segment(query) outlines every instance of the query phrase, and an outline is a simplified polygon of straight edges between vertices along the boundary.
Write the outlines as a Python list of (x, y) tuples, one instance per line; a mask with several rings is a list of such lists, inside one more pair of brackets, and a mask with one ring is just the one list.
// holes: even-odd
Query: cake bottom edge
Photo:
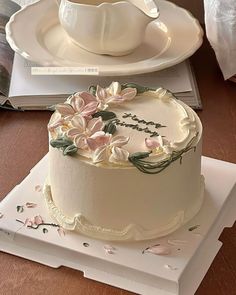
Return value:
[(172, 233), (178, 229), (189, 221), (198, 213), (201, 208), (204, 198), (204, 190), (205, 186), (204, 181), (204, 176), (201, 176), (201, 182), (200, 195), (198, 200), (198, 204), (193, 209), (186, 213), (185, 211), (179, 211), (172, 219), (169, 223), (164, 226), (149, 230), (143, 228), (139, 225), (135, 224), (131, 224), (127, 225), (124, 229), (120, 230), (106, 228), (99, 226), (91, 224), (86, 217), (79, 213), (73, 217), (69, 217), (63, 214), (63, 213), (54, 203), (51, 191), (51, 187), (49, 183), (45, 181), (43, 192), (49, 214), (63, 229), (70, 231), (74, 231), (96, 239), (111, 241), (136, 241), (149, 240), (162, 237)]

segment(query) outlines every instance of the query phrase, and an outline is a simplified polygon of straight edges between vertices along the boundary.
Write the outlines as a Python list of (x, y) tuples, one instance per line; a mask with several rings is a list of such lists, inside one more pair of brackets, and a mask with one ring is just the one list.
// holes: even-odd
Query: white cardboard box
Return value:
[[(36, 230), (27, 228), (15, 219), (23, 221), (36, 215), (40, 214), (45, 222), (53, 222), (47, 212), (42, 193), (35, 190), (38, 185), (42, 186), (47, 175), (48, 167), (47, 155), (33, 169), (22, 183), (16, 186), (0, 204), (0, 210), (2, 217), (0, 221), (0, 250), (6, 252), (56, 268), (63, 266), (74, 268), (82, 271), (86, 277), (140, 294), (151, 295), (191, 295), (195, 292), (206, 273), (222, 244), (218, 239), (224, 227), (231, 227), (236, 219), (235, 209), (236, 203), (236, 165), (229, 163), (204, 157), (202, 163), (202, 172), (205, 176), (206, 186), (204, 204), (198, 215), (187, 224), (172, 234), (160, 239), (140, 242), (113, 242), (109, 244), (114, 247), (113, 254), (108, 254), (104, 248), (107, 242), (96, 240), (71, 232), (66, 232), (65, 236), (60, 236), (56, 227), (46, 226), (41, 226)], [(160, 256), (149, 253), (143, 254), (143, 250), (157, 243), (169, 247), (172, 252), (167, 256)], [(37, 207), (31, 208), (25, 207), (27, 202), (37, 203)], [(23, 213), (17, 212), (17, 206), (24, 206)], [(43, 234), (43, 228), (47, 228), (48, 232)], [(188, 230), (195, 226), (199, 226), (193, 230)]]

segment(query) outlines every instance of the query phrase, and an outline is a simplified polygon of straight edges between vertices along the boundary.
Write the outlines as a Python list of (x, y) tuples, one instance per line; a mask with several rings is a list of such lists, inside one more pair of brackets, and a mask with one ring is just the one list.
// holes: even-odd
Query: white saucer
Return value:
[(189, 57), (199, 48), (202, 43), (203, 32), (197, 20), (187, 11), (167, 1), (161, 0), (157, 1), (160, 11), (160, 18), (149, 25), (147, 29), (143, 44), (132, 53), (126, 56), (118, 57), (114, 57), (94, 54), (84, 50), (72, 43), (68, 36), (60, 25), (58, 17), (58, 8), (55, 0), (42, 0), (31, 5), (24, 7), (18, 12), (12, 16), (6, 27), (7, 39), (11, 47), (25, 58), (43, 66), (88, 67), (97, 67), (101, 76), (139, 74), (161, 70), (179, 63)]

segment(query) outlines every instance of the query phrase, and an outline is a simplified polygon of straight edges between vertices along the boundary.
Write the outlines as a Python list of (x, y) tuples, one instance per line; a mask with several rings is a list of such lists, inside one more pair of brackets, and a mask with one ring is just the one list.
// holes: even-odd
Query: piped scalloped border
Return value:
[(19, 54), (24, 58), (32, 62), (43, 65), (44, 66), (57, 65), (53, 63), (52, 60), (43, 60), (45, 61), (35, 59), (31, 54), (25, 51), (20, 49), (15, 40), (14, 40), (12, 27), (17, 21), (17, 17), (22, 13), (34, 7), (35, 6), (41, 5), (41, 2), (44, 1), (49, 1), (47, 0), (39, 0), (37, 1), (28, 5), (22, 6), (22, 8), (14, 14), (13, 14), (8, 22), (5, 27), (6, 35), (6, 39), (10, 46), (15, 52)]
[[(156, 65), (150, 65), (150, 64), (146, 67), (126, 69), (119, 69), (119, 71), (110, 68), (106, 66), (105, 69), (99, 68), (99, 76), (110, 76), (115, 75), (119, 76), (135, 74), (140, 74), (162, 70), (180, 63), (189, 57), (197, 51), (202, 44), (203, 38), (204, 33), (198, 20), (187, 10), (169, 1), (164, 1), (166, 2), (175, 9), (181, 10), (192, 20), (195, 27), (197, 31), (197, 35), (198, 37), (196, 42), (192, 46), (192, 48), (183, 54), (181, 56), (164, 63)], [(52, 58), (47, 60), (41, 60), (43, 59), (33, 57), (30, 53), (23, 50), (18, 46), (14, 39), (12, 27), (17, 20), (17, 18), (22, 12), (27, 10), (37, 5), (41, 5), (43, 1), (49, 1), (47, 0), (41, 0), (24, 7), (13, 15), (10, 19), (6, 26), (6, 38), (9, 44), (14, 51), (19, 54), (26, 59), (32, 62), (34, 62), (43, 66), (63, 66), (63, 61), (56, 61)], [(86, 65), (79, 65), (82, 66), (88, 66)]]
[(65, 230), (74, 231), (81, 233), (93, 238), (97, 238), (102, 240), (117, 241), (138, 241), (151, 239), (158, 238), (165, 236), (173, 232), (186, 223), (196, 215), (200, 209), (204, 198), (204, 178), (205, 177), (201, 176), (200, 191), (199, 201), (195, 209), (187, 213), (183, 211), (177, 212), (176, 216), (167, 224), (164, 226), (150, 230), (144, 230), (141, 226), (134, 224), (127, 225), (123, 230), (117, 230), (106, 228), (99, 226), (91, 224), (83, 215), (78, 213), (73, 217), (69, 217), (65, 216), (61, 210), (54, 203), (51, 191), (51, 186), (46, 182), (44, 186), (43, 192), (47, 208), (51, 217), (56, 220), (59, 225)]

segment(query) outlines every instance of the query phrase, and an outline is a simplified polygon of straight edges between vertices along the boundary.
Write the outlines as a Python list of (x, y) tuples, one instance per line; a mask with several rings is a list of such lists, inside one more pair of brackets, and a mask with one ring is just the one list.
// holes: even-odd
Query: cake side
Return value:
[[(148, 91), (138, 94), (136, 89), (125, 88), (125, 93), (131, 93), (134, 97), (111, 104), (102, 111), (94, 108), (93, 113), (102, 115), (87, 118), (85, 123), (80, 119), (82, 114), (74, 113), (66, 116), (72, 116), (65, 120), (65, 116), (61, 114), (61, 108), (65, 106), (60, 105), (49, 124), (52, 145), (49, 152), (50, 164), (48, 185), (45, 186), (45, 194), (51, 215), (66, 229), (78, 231), (97, 238), (113, 240), (143, 240), (165, 235), (175, 230), (195, 215), (201, 206), (203, 195), (203, 180), (200, 173), (201, 165), (201, 139), (202, 129), (200, 121), (196, 114), (188, 107), (175, 99), (171, 93), (160, 88), (156, 91)], [(91, 132), (91, 128), (81, 128), (81, 122), (88, 125), (92, 121), (97, 127), (96, 132)], [(59, 146), (54, 146), (59, 137), (58, 144), (65, 143), (65, 138), (71, 145)], [(75, 123), (74, 117), (79, 117), (79, 124)], [(72, 154), (65, 152), (68, 147)]]

